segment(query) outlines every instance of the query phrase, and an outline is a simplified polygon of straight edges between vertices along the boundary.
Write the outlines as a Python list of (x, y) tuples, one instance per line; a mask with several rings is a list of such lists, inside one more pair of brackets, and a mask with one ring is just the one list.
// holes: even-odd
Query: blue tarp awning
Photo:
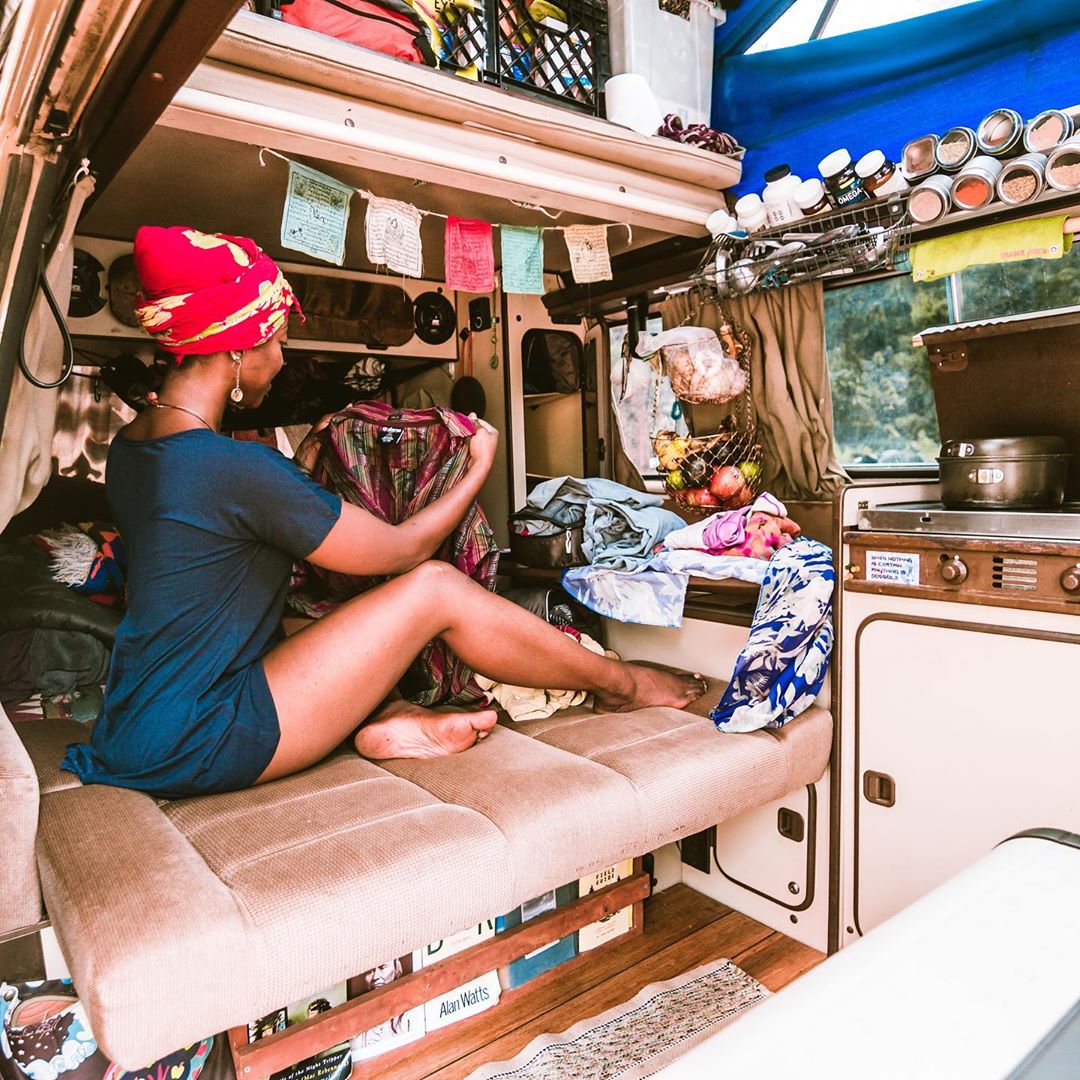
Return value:
[(871, 149), (880, 149), (895, 160), (907, 140), (962, 124), (974, 127), (992, 109), (1009, 106), (1027, 118), (1045, 109), (1080, 105), (1080, 2), (1076, 0), (987, 0), (885, 26), (748, 56), (742, 53), (793, 0), (747, 0), (717, 29), (712, 126), (732, 133), (748, 149), (740, 191), (761, 190), (766, 169), (785, 162), (801, 177), (817, 176), (819, 159), (837, 148), (846, 147), (855, 159)]

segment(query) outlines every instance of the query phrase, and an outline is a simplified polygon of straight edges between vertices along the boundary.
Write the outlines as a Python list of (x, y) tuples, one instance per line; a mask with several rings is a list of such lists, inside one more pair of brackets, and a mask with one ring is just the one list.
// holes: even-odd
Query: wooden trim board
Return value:
[(568, 934), (631, 905), (635, 905), (635, 923), (641, 925), (641, 904), (652, 889), (650, 876), (638, 869), (633, 875), (554, 911), (548, 912), (462, 952), (294, 1026), (249, 1044), (245, 1025), (231, 1028), (228, 1034), (237, 1080), (265, 1080), (271, 1075), (407, 1011), (544, 946), (556, 942)]

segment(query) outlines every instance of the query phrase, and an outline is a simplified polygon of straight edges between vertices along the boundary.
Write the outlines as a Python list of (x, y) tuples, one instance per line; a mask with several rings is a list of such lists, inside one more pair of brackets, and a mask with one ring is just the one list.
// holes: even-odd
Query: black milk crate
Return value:
[[(525, 92), (595, 115), (603, 116), (603, 86), (610, 73), (607, 0), (457, 0), (428, 1), (425, 5), (441, 25), (432, 35), (432, 45), (441, 69), (484, 83)], [(255, 0), (257, 13), (278, 18), (281, 0)]]

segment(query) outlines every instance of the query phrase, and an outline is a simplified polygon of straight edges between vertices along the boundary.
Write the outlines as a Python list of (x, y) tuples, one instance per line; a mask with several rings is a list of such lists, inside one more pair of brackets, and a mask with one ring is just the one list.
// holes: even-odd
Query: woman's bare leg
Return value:
[[(440, 636), (469, 667), (495, 681), (551, 689), (583, 690), (594, 694), (602, 708), (621, 709), (653, 705), (684, 706), (701, 694), (701, 686), (695, 679), (614, 661), (584, 649), (573, 639), (513, 603), (489, 592), (446, 563), (428, 562), (384, 585), (360, 595), (275, 647), (263, 660), (281, 731), (278, 749), (259, 782), (293, 773), (321, 759), (378, 709), (427, 642)], [(467, 713), (435, 714), (435, 720), (406, 715), (396, 720), (393, 709), (364, 725), (368, 733), (377, 732), (386, 757), (451, 753), (471, 746), (478, 734)], [(479, 729), (491, 727), (486, 715)]]

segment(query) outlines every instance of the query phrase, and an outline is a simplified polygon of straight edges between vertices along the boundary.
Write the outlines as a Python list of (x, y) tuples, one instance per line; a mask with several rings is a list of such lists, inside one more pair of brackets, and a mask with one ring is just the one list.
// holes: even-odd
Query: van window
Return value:
[(840, 460), (845, 466), (874, 465), (896, 466), (932, 463), (941, 448), (925, 350), (911, 345), (912, 335), (928, 327), (1073, 306), (1080, 295), (1080, 256), (1073, 251), (1058, 260), (1038, 260), (974, 267), (937, 282), (916, 284), (907, 274), (829, 289), (825, 293), (825, 333), (833, 401), (834, 429)]
[(759, 53), (806, 43), (812, 39), (835, 37), (848, 33), (886, 25), (975, 2), (975, 0), (879, 0), (874, 4), (869, 4), (864, 0), (796, 0), (746, 52)]
[(908, 274), (825, 291), (824, 303), (826, 347), (831, 382), (835, 440), (842, 465), (893, 465), (932, 464), (940, 449), (938, 426), (925, 350), (912, 346), (912, 336), (920, 329), (949, 322), (946, 280), (916, 285)]
[(1074, 250), (1058, 260), (1027, 260), (1019, 263), (987, 265), (966, 269), (959, 274), (955, 291), (956, 321), (971, 321), (1073, 306), (1080, 300), (1080, 257)]

